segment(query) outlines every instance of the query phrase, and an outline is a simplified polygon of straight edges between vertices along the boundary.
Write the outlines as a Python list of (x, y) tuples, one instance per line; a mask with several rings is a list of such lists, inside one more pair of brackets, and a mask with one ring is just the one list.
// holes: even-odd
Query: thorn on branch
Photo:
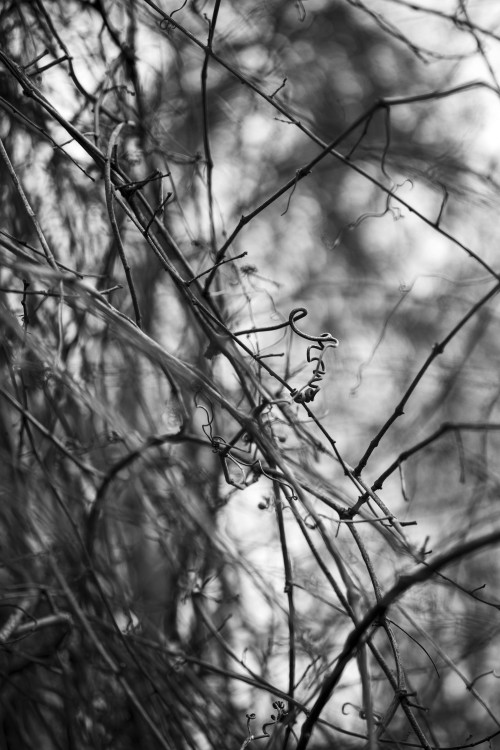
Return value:
[(222, 260), (214, 265), (210, 268), (204, 271), (188, 280), (184, 282), (185, 286), (189, 287), (193, 282), (206, 275), (210, 273), (216, 269), (224, 264), (229, 263), (242, 258), (249, 254), (245, 251), (239, 255), (232, 258)]
[(257, 363), (260, 360), (267, 358), (280, 357), (284, 357), (285, 355), (283, 352), (281, 353), (280, 353), (258, 354), (254, 355), (254, 359)]
[(443, 197), (438, 216), (435, 222), (435, 228), (439, 228), (442, 217), (449, 198), (449, 194), (447, 189), (445, 185), (441, 183), (441, 187), (444, 193)]
[(270, 95), (270, 99), (273, 99), (286, 85), (288, 79), (285, 77), (282, 82), (280, 86)]
[(486, 588), (486, 584), (483, 584), (469, 591), (470, 594), (472, 595), (479, 591), (480, 591)]

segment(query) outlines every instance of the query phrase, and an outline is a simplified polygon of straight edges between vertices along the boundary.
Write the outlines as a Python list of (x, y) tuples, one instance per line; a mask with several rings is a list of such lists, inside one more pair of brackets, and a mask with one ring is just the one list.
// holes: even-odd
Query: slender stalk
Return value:
[(116, 126), (112, 132), (109, 140), (104, 172), (106, 201), (111, 227), (125, 274), (132, 301), (137, 327), (142, 328), (142, 318), (139, 306), (138, 299), (132, 276), (131, 269), (126, 256), (115, 215), (113, 203), (113, 191), (111, 179), (111, 161), (116, 141), (122, 129), (125, 125), (134, 123), (121, 123)]

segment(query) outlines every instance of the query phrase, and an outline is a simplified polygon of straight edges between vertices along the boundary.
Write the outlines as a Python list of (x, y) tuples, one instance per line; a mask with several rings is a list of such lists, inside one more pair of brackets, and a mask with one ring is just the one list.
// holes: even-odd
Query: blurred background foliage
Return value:
[[(1, 460), (0, 745), (7, 748), (237, 748), (249, 745), (245, 714), (255, 735), (282, 699), (290, 714), (255, 745), (294, 748), (304, 719), (352, 628), (345, 596), (359, 616), (374, 602), (373, 569), (383, 592), (429, 550), (436, 552), (498, 526), (499, 360), (496, 296), (477, 311), (431, 366), (366, 466), (362, 476), (370, 486), (400, 455), (447, 424), (460, 424), (409, 457), (385, 482), (380, 496), (392, 514), (409, 524), (405, 541), (390, 524), (366, 523), (349, 533), (328, 501), (352, 508), (361, 493), (337, 459), (316, 449), (322, 434), (274, 377), (245, 359), (254, 376), (221, 354), (198, 310), (203, 301), (232, 332), (280, 324), (299, 306), (310, 313), (300, 330), (337, 336), (341, 345), (325, 355), (326, 374), (311, 408), (348, 464), (355, 467), (433, 349), (497, 282), (499, 8), (489, 0), (448, 2), (392, 0), (273, 0), (218, 3), (212, 57), (205, 66), (204, 47), (214, 15), (214, 3), (131, 0), (5, 0), (0, 6), (0, 137), (56, 261), (30, 267), (28, 258), (44, 260), (38, 235), (3, 159), (0, 172)], [(361, 747), (378, 727), (375, 745), (423, 746), (386, 671), (396, 675), (399, 651), (426, 745), (443, 747), (498, 742), (499, 571), (496, 553), (484, 551), (407, 593), (390, 612), (392, 639), (377, 633), (365, 678), (361, 658), (350, 662), (311, 739), (311, 747)], [(255, 418), (285, 462), (297, 472), (306, 502), (295, 515), (295, 489), (272, 480), (272, 456), (239, 434), (232, 460), (220, 451), (238, 432), (238, 420), (176, 371), (95, 303), (94, 288), (121, 314), (136, 318), (106, 200), (102, 164), (69, 135), (62, 119), (93, 143), (129, 183), (114, 191), (133, 206), (128, 214), (115, 202), (117, 228), (131, 267), (145, 334), (210, 381), (229, 403)], [(239, 337), (295, 389), (312, 374), (305, 341), (284, 329)], [(212, 280), (209, 295), (193, 304), (164, 264), (170, 262), (185, 281), (210, 269), (243, 216), (247, 217)], [(157, 252), (133, 218), (141, 194), (155, 214)], [(53, 110), (20, 85), (16, 70), (28, 77)], [(77, 280), (62, 294), (57, 268)], [(329, 155), (307, 168), (327, 143), (341, 155)], [(255, 385), (256, 376), (277, 404), (266, 404)], [(365, 521), (382, 513), (368, 502)], [(291, 639), (294, 643), (295, 677), (290, 679)], [(288, 182), (290, 188), (263, 207)]]

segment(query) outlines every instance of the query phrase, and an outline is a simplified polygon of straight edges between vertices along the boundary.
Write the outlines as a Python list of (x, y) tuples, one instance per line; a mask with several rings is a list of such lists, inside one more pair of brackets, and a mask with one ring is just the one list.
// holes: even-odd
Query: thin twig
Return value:
[(497, 294), (500, 289), (500, 283), (497, 284), (472, 307), (441, 342), (434, 345), (431, 352), (416, 375), (392, 414), (373, 439), (354, 470), (354, 475), (359, 476), (365, 467), (371, 455), (394, 422), (404, 413), (404, 408), (419, 383), (435, 359), (444, 352), (447, 345), (475, 314), (491, 299)]
[(114, 147), (120, 132), (125, 125), (133, 125), (133, 123), (121, 123), (114, 128), (109, 140), (104, 172), (106, 201), (110, 223), (119, 254), (124, 270), (133, 305), (137, 326), (142, 329), (142, 318), (139, 306), (137, 295), (132, 277), (131, 269), (126, 256), (115, 215), (113, 203), (113, 192), (111, 180), (111, 161)]

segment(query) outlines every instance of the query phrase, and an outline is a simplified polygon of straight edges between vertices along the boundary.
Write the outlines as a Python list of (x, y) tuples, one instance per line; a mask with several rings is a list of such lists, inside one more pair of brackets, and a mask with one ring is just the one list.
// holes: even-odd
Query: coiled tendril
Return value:
[[(296, 325), (297, 321), (305, 317), (308, 313), (307, 308), (295, 308), (290, 313), (287, 321), (275, 325), (238, 331), (234, 335), (240, 335), (278, 330), (289, 326), (295, 334), (304, 339), (313, 342), (307, 349), (307, 361), (311, 363), (317, 363), (308, 382), (301, 389), (291, 389), (291, 396), (296, 403), (308, 403), (313, 401), (319, 390), (319, 384), (326, 372), (326, 366), (324, 362), (324, 355), (329, 348), (336, 348), (340, 341), (328, 332), (323, 333), (318, 336), (312, 336), (300, 330)], [(315, 357), (313, 354), (313, 350), (320, 352)]]
[[(316, 336), (309, 335), (297, 328), (296, 321), (308, 314), (306, 308), (296, 308), (290, 313), (289, 320), (289, 325), (296, 334), (303, 338), (315, 342), (307, 348), (307, 361), (311, 363), (315, 362), (317, 363), (308, 382), (302, 388), (292, 390), (291, 395), (294, 401), (298, 403), (308, 403), (313, 401), (317, 394), (320, 388), (319, 384), (322, 380), (326, 372), (326, 366), (324, 361), (324, 357), (327, 350), (331, 348), (336, 348), (339, 344), (339, 340), (334, 337), (331, 333), (326, 332)], [(313, 350), (319, 353), (314, 355)]]

